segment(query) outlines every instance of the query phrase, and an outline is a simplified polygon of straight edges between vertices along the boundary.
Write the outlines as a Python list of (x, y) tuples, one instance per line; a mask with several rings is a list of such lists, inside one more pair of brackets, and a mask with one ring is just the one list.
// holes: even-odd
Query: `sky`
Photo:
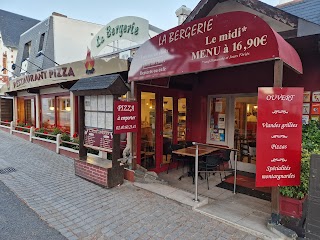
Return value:
[[(161, 29), (167, 30), (176, 26), (178, 21), (175, 12), (180, 6), (185, 5), (192, 10), (197, 5), (200, 0), (119, 0), (63, 0), (65, 1), (59, 0), (52, 1), (46, 0), (30, 0), (26, 1), (18, 0), (0, 0), (0, 9), (19, 14), (32, 18), (43, 20), (50, 16), (53, 12), (57, 12), (66, 15), (70, 18), (77, 19), (100, 24), (105, 25), (116, 18), (126, 16), (137, 16), (147, 19), (149, 23)], [(262, 1), (273, 6), (279, 3), (279, 0), (264, 0)]]

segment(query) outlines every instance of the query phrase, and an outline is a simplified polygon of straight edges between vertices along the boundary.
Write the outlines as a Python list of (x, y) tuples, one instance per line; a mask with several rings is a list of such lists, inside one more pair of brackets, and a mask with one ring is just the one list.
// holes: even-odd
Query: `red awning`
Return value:
[(284, 62), (286, 64), (290, 67), (294, 69), (296, 71), (301, 74), (303, 73), (303, 69), (301, 61), (299, 56), (295, 49), (287, 42), (276, 32), (273, 29), (273, 31), (278, 43), (279, 56)]
[(145, 42), (136, 53), (131, 64), (129, 74), (129, 81), (136, 81), (152, 79), (204, 71), (278, 59), (282, 59), (286, 64), (299, 73), (302, 73), (302, 66), (301, 61), (297, 53), (292, 46), (283, 39), (279, 34), (272, 30), (267, 23), (257, 16), (250, 13), (235, 11), (208, 17), (190, 22), (164, 32)]

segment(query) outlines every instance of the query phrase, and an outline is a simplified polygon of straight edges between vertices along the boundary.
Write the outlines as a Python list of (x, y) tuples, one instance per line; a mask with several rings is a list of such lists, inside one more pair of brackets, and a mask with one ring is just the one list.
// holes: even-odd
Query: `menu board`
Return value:
[(106, 130), (102, 130), (90, 128), (87, 128), (86, 127), (84, 136), (85, 134), (84, 140), (85, 144), (90, 146), (99, 147), (108, 150), (112, 151), (112, 145), (113, 133), (110, 131)]
[(256, 187), (291, 186), (300, 185), (300, 170), (301, 152), (302, 130), (302, 120), (303, 92), (303, 88), (273, 88), (259, 88), (258, 93), (258, 119), (257, 142), (256, 183)]

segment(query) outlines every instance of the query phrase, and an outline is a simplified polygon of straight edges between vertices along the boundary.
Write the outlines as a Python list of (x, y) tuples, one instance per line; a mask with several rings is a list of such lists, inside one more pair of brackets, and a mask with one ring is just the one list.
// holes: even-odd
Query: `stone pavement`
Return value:
[(84, 180), (74, 175), (73, 161), (37, 145), (0, 131), (1, 142), (0, 147), (0, 169), (7, 167), (13, 167), (18, 171), (7, 174), (0, 174), (0, 180), (7, 186), (45, 221), (68, 239), (174, 239), (257, 239), (256, 237), (191, 210), (191, 208), (160, 196), (138, 188), (127, 182), (123, 185), (112, 189), (105, 189)]

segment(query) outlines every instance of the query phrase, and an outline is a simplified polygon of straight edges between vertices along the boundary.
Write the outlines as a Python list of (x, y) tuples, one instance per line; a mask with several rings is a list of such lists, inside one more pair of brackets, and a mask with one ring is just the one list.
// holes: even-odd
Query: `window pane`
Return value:
[(141, 95), (141, 162), (142, 166), (149, 169), (155, 167), (155, 134), (156, 112), (156, 107), (155, 94), (148, 92), (142, 92)]
[(54, 98), (43, 98), (41, 99), (42, 111), (42, 127), (47, 128), (49, 128), (54, 127), (55, 123), (55, 103)]
[(187, 107), (186, 98), (179, 98), (178, 101), (178, 141), (185, 141), (186, 139), (186, 117)]
[(211, 98), (210, 101), (210, 108), (209, 129), (209, 140), (211, 141), (222, 142), (226, 142), (226, 138), (225, 140), (226, 134), (226, 98)]
[(169, 163), (171, 158), (171, 155), (169, 155), (170, 151), (170, 147), (172, 143), (173, 133), (173, 97), (163, 97), (163, 163)]
[(70, 97), (68, 96), (66, 97), (58, 97), (57, 100), (58, 105), (57, 112), (57, 121), (58, 127), (60, 127), (67, 131), (70, 131), (70, 114), (71, 110), (70, 101)]

